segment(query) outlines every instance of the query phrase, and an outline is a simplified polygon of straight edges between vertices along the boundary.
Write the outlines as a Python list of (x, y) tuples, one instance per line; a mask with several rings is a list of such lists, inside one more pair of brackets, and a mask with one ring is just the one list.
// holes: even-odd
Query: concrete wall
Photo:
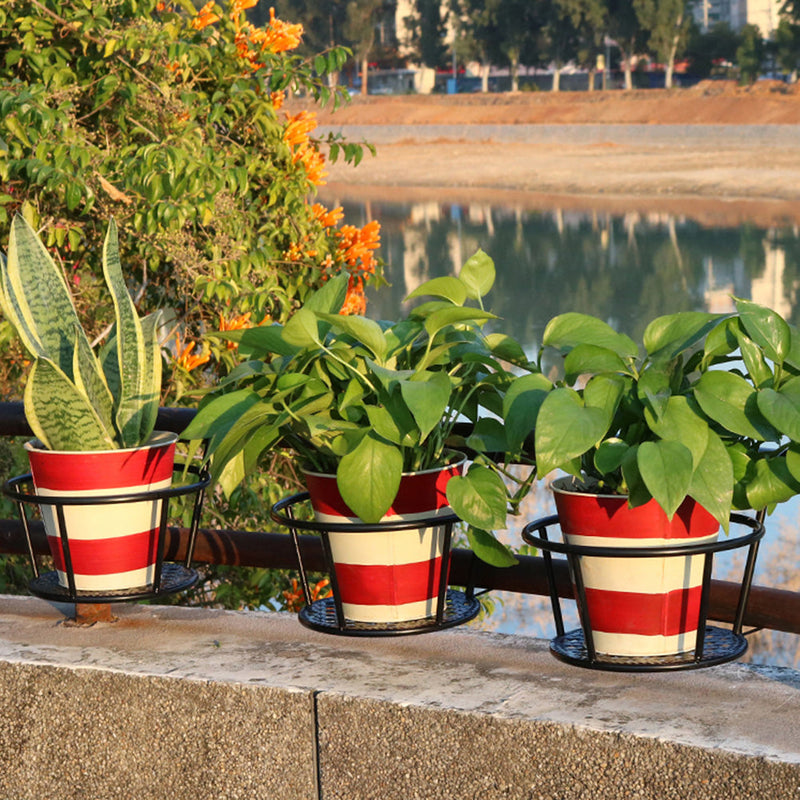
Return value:
[(566, 666), (549, 655), (545, 641), (462, 630), (370, 641), (308, 632), (292, 616), (137, 606), (118, 607), (119, 621), (82, 629), (64, 624), (62, 610), (32, 598), (0, 597), (0, 799), (102, 800), (106, 798), (192, 800), (274, 799), (413, 800), (576, 798), (752, 798), (767, 799), (800, 798), (800, 674), (790, 671), (733, 664), (697, 671), (637, 675), (599, 672)]

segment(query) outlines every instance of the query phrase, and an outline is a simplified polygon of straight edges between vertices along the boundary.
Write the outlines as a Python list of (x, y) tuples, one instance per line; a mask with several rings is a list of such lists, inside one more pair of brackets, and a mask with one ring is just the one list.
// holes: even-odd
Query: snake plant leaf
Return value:
[(458, 277), (464, 286), (469, 298), (479, 301), (489, 293), (495, 281), (496, 272), (493, 260), (484, 251), (480, 249), (463, 264)]
[(467, 298), (467, 290), (463, 281), (451, 276), (442, 276), (426, 281), (406, 296), (406, 300), (409, 300), (425, 296), (435, 296), (449, 300), (454, 304), (458, 306), (462, 306)]
[(117, 360), (119, 371), (119, 394), (116, 400), (116, 423), (123, 448), (133, 446), (140, 442), (148, 403), (152, 402), (152, 376), (147, 374), (148, 368), (152, 369), (153, 361), (146, 356), (147, 347), (142, 326), (123, 276), (120, 260), (116, 222), (111, 218), (103, 246), (103, 271), (114, 305), (115, 315)]
[(364, 437), (356, 448), (341, 459), (337, 469), (337, 485), (343, 499), (348, 506), (364, 523), (377, 523), (386, 514), (395, 498), (399, 489), (403, 466), (403, 458), (400, 450), (370, 432)]
[(20, 214), (12, 221), (7, 259), (3, 273), (2, 288), (3, 310), (8, 320), (13, 324), (26, 348), (35, 356), (44, 356), (56, 364), (63, 373), (71, 377), (73, 364), (72, 345), (74, 327), (80, 324), (66, 281), (61, 271), (31, 226)]
[(87, 397), (89, 402), (95, 410), (105, 429), (109, 432), (114, 432), (114, 400), (101, 367), (88, 341), (79, 326), (76, 326), (73, 336), (73, 351), (74, 361), (72, 370), (74, 382), (78, 390)]
[(105, 429), (89, 399), (55, 363), (41, 356), (32, 365), (25, 388), (24, 401), (26, 418), (34, 433), (50, 450), (107, 450), (116, 448), (113, 432)]
[(142, 379), (143, 395), (142, 399), (143, 405), (139, 435), (139, 441), (143, 442), (148, 439), (155, 427), (159, 407), (162, 378), (162, 369), (163, 365), (159, 343), (158, 333), (161, 322), (162, 315), (160, 310), (143, 317), (141, 323), (145, 347), (144, 353), (145, 357), (144, 368)]

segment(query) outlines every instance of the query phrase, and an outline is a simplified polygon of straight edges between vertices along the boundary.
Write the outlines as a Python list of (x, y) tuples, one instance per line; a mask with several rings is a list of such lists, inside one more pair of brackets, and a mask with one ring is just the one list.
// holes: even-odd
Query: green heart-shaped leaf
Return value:
[(402, 474), (403, 458), (400, 450), (369, 432), (356, 448), (342, 458), (337, 469), (337, 485), (344, 501), (361, 520), (367, 523), (378, 523), (390, 507), (397, 494)]
[(539, 475), (543, 476), (557, 468), (562, 468), (573, 459), (580, 456), (600, 441), (608, 430), (610, 418), (604, 410), (593, 407), (585, 407), (578, 393), (571, 389), (562, 387), (551, 391), (542, 403), (537, 419), (535, 434), (535, 450)]
[(637, 456), (637, 465), (641, 476), (649, 492), (662, 508), (670, 519), (688, 494), (693, 472), (693, 457), (688, 448), (679, 442), (662, 440), (655, 442), (645, 442), (639, 446)]
[(465, 475), (452, 477), (448, 482), (446, 491), (448, 502), (455, 513), (469, 524), (485, 530), (506, 528), (507, 492), (502, 478), (492, 470), (481, 465), (473, 464)]

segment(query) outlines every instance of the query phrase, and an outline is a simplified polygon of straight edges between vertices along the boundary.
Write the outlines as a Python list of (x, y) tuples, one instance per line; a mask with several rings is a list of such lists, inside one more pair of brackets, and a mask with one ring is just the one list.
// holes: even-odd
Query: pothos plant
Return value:
[(641, 346), (597, 318), (572, 312), (554, 318), (545, 328), (539, 363), (554, 351), (563, 358), (562, 373), (543, 401), (536, 420), (535, 449), (540, 476), (559, 469), (583, 478), (589, 490), (628, 495), (630, 506), (639, 506), (654, 498), (670, 517), (687, 495), (701, 504), (727, 529), (731, 509), (768, 509), (800, 492), (800, 332), (775, 312), (750, 301), (737, 299), (734, 314), (685, 312), (659, 317), (647, 325)]
[[(227, 493), (235, 489), (266, 451), (288, 447), (312, 470), (336, 474), (341, 497), (364, 522), (377, 522), (389, 508), (397, 492), (402, 474), (447, 464), (450, 449), (466, 445), (475, 457), (465, 476), (452, 478), (446, 487), (449, 504), (469, 525), (467, 535), (477, 555), (495, 565), (513, 564), (514, 556), (491, 532), (506, 527), (507, 512), (514, 512), (535, 478), (535, 468), (525, 443), (549, 382), (530, 364), (518, 342), (503, 334), (483, 332), (483, 326), (496, 317), (482, 306), (496, 273), (490, 257), (479, 251), (465, 263), (458, 277), (438, 277), (416, 288), (407, 299), (429, 298), (396, 322), (378, 322), (365, 317), (339, 315), (345, 295), (346, 277), (333, 278), (285, 323), (216, 335), (239, 343), (239, 352), (249, 355), (201, 405), (196, 417), (183, 436), (206, 440), (213, 473)], [(513, 461), (527, 466), (521, 477), (511, 476), (505, 465)]]

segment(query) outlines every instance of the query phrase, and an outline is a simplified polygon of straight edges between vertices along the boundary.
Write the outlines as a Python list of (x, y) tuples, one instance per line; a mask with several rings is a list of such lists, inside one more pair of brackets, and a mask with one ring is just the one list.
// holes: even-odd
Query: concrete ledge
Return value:
[(307, 631), (292, 616), (148, 606), (118, 606), (119, 622), (84, 628), (64, 626), (61, 611), (35, 598), (0, 597), (0, 799), (61, 797), (65, 800), (221, 798), (457, 800), (461, 798), (571, 798), (800, 798), (800, 675), (793, 671), (732, 664), (698, 671), (634, 675), (596, 672), (563, 665), (549, 655), (545, 642), (460, 629), (421, 636), (370, 640), (337, 637)]

